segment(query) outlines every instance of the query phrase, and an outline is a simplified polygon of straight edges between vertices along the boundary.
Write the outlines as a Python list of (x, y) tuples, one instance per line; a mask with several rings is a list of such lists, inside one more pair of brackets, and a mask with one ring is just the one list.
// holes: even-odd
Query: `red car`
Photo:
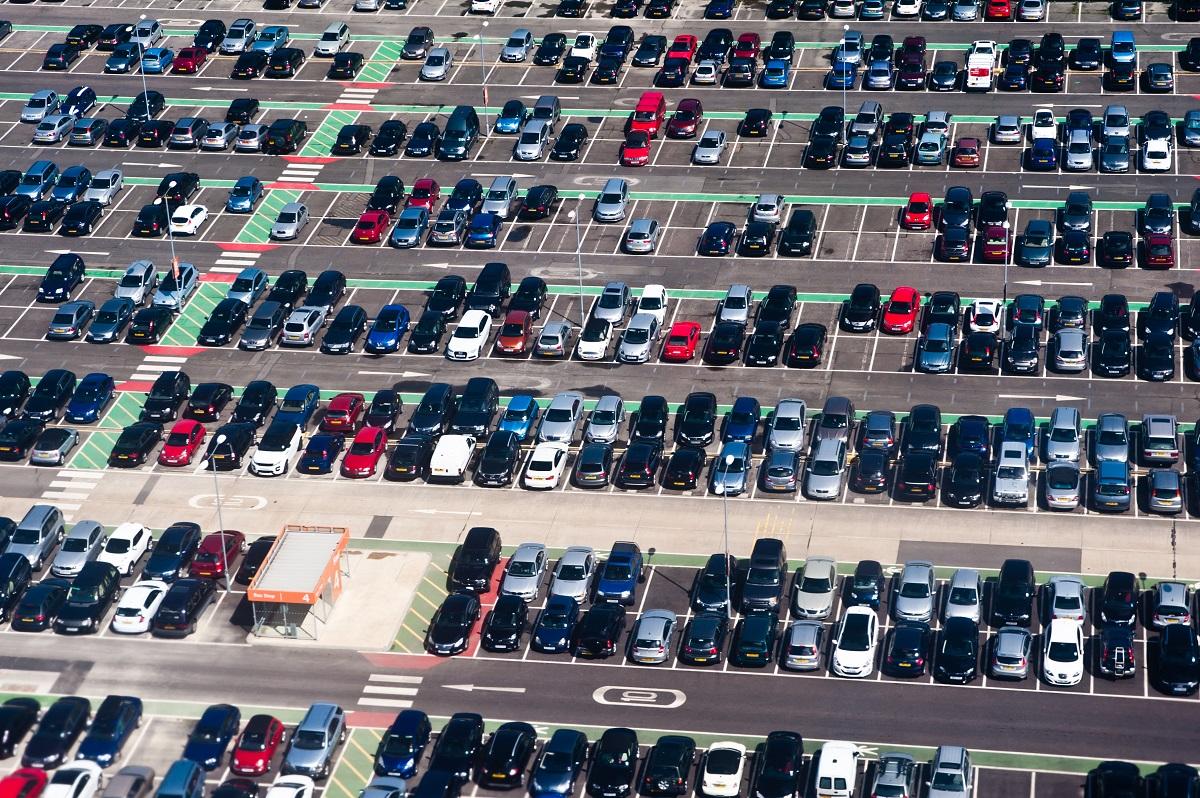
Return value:
[(250, 718), (240, 736), (230, 759), (230, 768), (233, 773), (244, 776), (259, 776), (266, 773), (277, 750), (284, 740), (285, 732), (284, 724), (272, 716), (258, 713)]
[(365, 478), (374, 475), (379, 460), (385, 450), (387, 441), (387, 432), (384, 428), (367, 426), (360, 429), (342, 461), (341, 475), (348, 478)]
[(322, 432), (352, 432), (358, 429), (362, 421), (362, 415), (366, 407), (365, 397), (362, 393), (344, 392), (338, 394), (332, 398), (321, 421), (320, 428)]
[(701, 327), (698, 323), (689, 321), (680, 321), (673, 324), (664, 342), (661, 356), (662, 360), (672, 362), (686, 362), (691, 360), (695, 355), (700, 339)]
[(0, 780), (0, 798), (39, 798), (47, 784), (49, 776), (47, 771), (39, 768), (20, 768)]
[(529, 312), (522, 310), (509, 310), (495, 341), (496, 353), (513, 355), (522, 354), (527, 351), (532, 339), (533, 329), (533, 318)]
[(667, 58), (677, 57), (692, 60), (698, 47), (698, 39), (696, 36), (687, 34), (676, 35), (666, 54)]
[(620, 162), (622, 166), (634, 167), (647, 165), (650, 158), (650, 135), (644, 131), (631, 131), (626, 134), (625, 140), (621, 147), (620, 154)]
[(190, 464), (197, 451), (204, 441), (206, 436), (205, 427), (199, 422), (193, 419), (184, 419), (175, 423), (167, 437), (163, 448), (158, 457), (158, 464), (165, 466), (185, 466)]
[(675, 111), (667, 122), (666, 135), (671, 138), (691, 138), (695, 136), (704, 119), (702, 102), (692, 97), (680, 100)]
[(979, 139), (971, 137), (959, 138), (955, 145), (952, 158), (952, 165), (961, 168), (973, 168), (981, 166), (981, 143)]
[(407, 199), (405, 207), (422, 207), (428, 209), (432, 218), (435, 206), (440, 198), (440, 186), (437, 181), (430, 178), (420, 178), (413, 184), (411, 193)]
[(921, 309), (921, 296), (916, 289), (908, 286), (900, 286), (893, 291), (883, 309), (881, 324), (881, 330), (886, 333), (905, 334), (913, 330)]
[(1013, 11), (1010, 0), (987, 0), (985, 11), (985, 20), (992, 21), (1007, 21), (1012, 19)]
[(925, 192), (913, 192), (910, 197), (901, 217), (901, 227), (905, 229), (920, 230), (928, 230), (932, 224), (932, 217), (933, 203), (930, 194)]
[(351, 236), (353, 242), (363, 244), (374, 244), (380, 242), (384, 236), (390, 224), (391, 218), (386, 210), (369, 210), (362, 214)]
[(761, 39), (759, 33), (747, 32), (739, 35), (734, 45), (732, 58), (742, 58), (757, 59), (759, 52), (761, 43)]
[(1150, 233), (1145, 235), (1142, 241), (1144, 252), (1144, 268), (1169, 269), (1175, 265), (1175, 259), (1173, 249), (1173, 241), (1171, 235), (1160, 233)]
[(227, 567), (231, 573), (239, 556), (247, 548), (244, 533), (234, 530), (225, 530), (211, 533), (203, 538), (197, 552), (189, 567), (189, 575), (193, 577), (210, 578), (215, 579), (224, 576)]
[(207, 51), (202, 47), (184, 47), (176, 54), (172, 66), (173, 72), (179, 74), (196, 73), (207, 60)]
[(984, 262), (995, 263), (1003, 263), (1008, 260), (1010, 251), (1010, 237), (1009, 230), (999, 225), (989, 225), (982, 231), (982, 249), (981, 258)]

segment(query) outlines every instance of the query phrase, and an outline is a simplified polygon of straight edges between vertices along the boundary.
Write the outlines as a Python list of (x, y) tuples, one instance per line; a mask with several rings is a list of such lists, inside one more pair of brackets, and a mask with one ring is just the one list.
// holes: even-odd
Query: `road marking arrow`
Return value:
[(357, 374), (364, 375), (387, 376), (406, 378), (426, 377), (431, 375), (425, 373), (405, 371), (403, 372), (379, 371), (360, 370)]
[(527, 688), (521, 687), (480, 686), (471, 684), (457, 684), (453, 685), (442, 685), (446, 689), (456, 690), (465, 692), (482, 691), (520, 693), (525, 693)]
[(997, 398), (1018, 399), (1038, 399), (1043, 400), (1052, 399), (1058, 402), (1074, 402), (1085, 401), (1085, 397), (1081, 397), (1057, 394), (1055, 395), (1034, 395), (1012, 394), (999, 394)]
[(110, 253), (106, 251), (87, 251), (67, 249), (53, 249), (44, 251), (48, 254), (73, 254), (99, 256), (108, 256)]
[(1074, 282), (1054, 281), (1032, 280), (1025, 280), (1023, 281), (1013, 281), (1019, 285), (1044, 286), (1069, 286), (1090, 287), (1094, 286), (1092, 282)]
[(476, 511), (460, 511), (433, 509), (418, 509), (413, 512), (430, 515), (437, 514), (460, 515), (467, 516), (480, 515), (483, 513)]
[(5, 360), (16, 360), (23, 359), (19, 356), (3, 354), (0, 354), (0, 361)]
[(195, 87), (195, 91), (203, 91), (207, 92), (215, 90), (226, 91), (239, 92), (243, 93), (248, 91), (248, 88), (213, 86), (205, 86), (201, 87)]
[(158, 163), (136, 162), (122, 162), (122, 165), (127, 166), (143, 166), (159, 168), (172, 168), (179, 169), (183, 168), (183, 165), (171, 163)]

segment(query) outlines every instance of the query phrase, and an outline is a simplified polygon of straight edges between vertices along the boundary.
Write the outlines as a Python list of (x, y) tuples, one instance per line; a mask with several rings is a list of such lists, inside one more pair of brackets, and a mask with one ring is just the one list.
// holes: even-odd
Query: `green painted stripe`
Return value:
[(118, 432), (103, 430), (95, 430), (86, 437), (68, 463), (66, 467), (74, 469), (101, 470), (107, 468), (107, 460), (114, 444), (119, 436)]
[(248, 216), (244, 225), (235, 238), (237, 243), (266, 243), (270, 241), (270, 231), (281, 209), (289, 203), (298, 201), (302, 192), (279, 189), (273, 189), (268, 191), (253, 214)]
[(382, 82), (386, 81), (400, 57), (403, 45), (397, 41), (385, 40), (379, 46), (364, 65), (355, 81), (362, 82)]
[(121, 392), (105, 415), (101, 422), (103, 427), (121, 430), (138, 421), (145, 401), (145, 394), (138, 392)]
[(325, 118), (311, 134), (308, 141), (300, 151), (299, 155), (308, 157), (319, 156), (328, 156), (340, 130), (345, 125), (353, 123), (359, 115), (357, 111), (335, 110), (327, 114)]
[(177, 316), (160, 342), (163, 346), (195, 346), (198, 333), (211, 312), (226, 294), (228, 286), (223, 283), (202, 282), (186, 306)]

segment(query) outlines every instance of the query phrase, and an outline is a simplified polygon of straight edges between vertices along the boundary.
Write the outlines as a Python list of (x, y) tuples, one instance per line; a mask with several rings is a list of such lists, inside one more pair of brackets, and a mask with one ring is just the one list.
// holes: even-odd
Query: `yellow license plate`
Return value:
[(898, 664), (900, 665), (899, 666), (903, 668), (911, 667), (911, 663), (906, 662), (902, 662)]
[(757, 658), (761, 655), (760, 654), (752, 652), (748, 652), (743, 655), (749, 658)]

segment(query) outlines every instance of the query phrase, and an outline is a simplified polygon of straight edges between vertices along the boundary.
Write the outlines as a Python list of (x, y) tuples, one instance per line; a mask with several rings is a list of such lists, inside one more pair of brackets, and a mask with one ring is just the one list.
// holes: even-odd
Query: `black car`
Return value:
[[(541, 277), (533, 276), (527, 276), (521, 280), (516, 291), (509, 302), (509, 310), (516, 310), (525, 311), (531, 314), (532, 318), (537, 319), (541, 317), (541, 311), (546, 299), (548, 288), (546, 282)], [(530, 189), (531, 194), (534, 189)]]
[(40, 705), (35, 699), (24, 697), (16, 697), (6, 701), (0, 707), (0, 756), (7, 758), (13, 756), (15, 751), (35, 724), (40, 712)]
[(924, 675), (930, 651), (933, 634), (928, 624), (910, 621), (900, 621), (889, 631), (885, 644), (881, 668), (888, 675), (899, 677), (912, 677)]
[(946, 620), (939, 633), (936, 644), (934, 676), (940, 681), (968, 684), (976, 678), (979, 655), (979, 632), (977, 624), (968, 617), (953, 617)]
[(237, 584), (246, 585), (250, 584), (258, 572), (274, 544), (277, 536), (262, 536), (250, 543), (243, 557), (242, 562), (236, 573), (234, 580)]
[(613, 602), (605, 602), (592, 605), (583, 615), (575, 626), (572, 644), (572, 652), (575, 657), (598, 658), (605, 658), (616, 654), (621, 643), (626, 623), (626, 608), (619, 603)]
[(153, 384), (144, 403), (139, 420), (160, 422), (174, 420), (182, 403), (186, 400), (191, 389), (191, 384), (188, 375), (181, 371), (168, 371), (160, 374)]
[(251, 446), (257, 442), (254, 425), (250, 424), (230, 422), (220, 426), (210, 438), (203, 457), (206, 470), (215, 471), (224, 471), (240, 469)]
[(817, 236), (816, 221), (812, 211), (805, 209), (796, 209), (792, 213), (787, 223), (779, 232), (778, 249), (780, 255), (799, 256), (811, 255)]
[(1140, 796), (1144, 794), (1144, 783), (1137, 765), (1128, 762), (1116, 761), (1103, 761), (1087, 773), (1084, 790), (1084, 798), (1102, 798), (1106, 796)]
[(134, 29), (134, 25), (130, 23), (113, 23), (104, 27), (96, 45), (98, 51), (112, 51), (120, 44), (129, 41)]
[(550, 159), (562, 161), (574, 161), (578, 159), (582, 150), (588, 142), (588, 131), (584, 125), (576, 122), (572, 122), (563, 126), (557, 137), (549, 155)]
[(111, 564), (98, 561), (90, 561), (83, 566), (72, 582), (66, 601), (53, 624), (54, 630), (61, 634), (89, 634), (99, 632), (102, 620), (116, 598), (120, 587), (118, 570)]
[(262, 426), (271, 411), (275, 409), (279, 394), (275, 384), (265, 380), (253, 380), (247, 384), (231, 415), (230, 420), (236, 423), (250, 423), (257, 427)]
[(40, 632), (52, 626), (66, 600), (71, 583), (65, 579), (50, 578), (31, 585), (23, 594), (14, 608), (9, 626), (15, 631)]
[(251, 79), (259, 77), (266, 73), (271, 57), (267, 52), (260, 50), (250, 50), (240, 54), (235, 62), (230, 75), (231, 79)]
[(867, 448), (860, 452), (851, 465), (850, 480), (850, 488), (859, 493), (884, 493), (889, 490), (891, 473), (889, 457), (885, 450), (874, 448)]
[(1025, 627), (1029, 627), (1032, 617), (1032, 604), (1036, 589), (1036, 576), (1032, 565), (1028, 560), (1016, 559), (1007, 559), (1003, 563), (992, 595), (990, 617), (993, 626), (1015, 625)]
[(938, 484), (938, 457), (936, 453), (923, 450), (908, 451), (901, 459), (898, 465), (894, 488), (895, 497), (902, 500), (925, 501), (936, 496)]
[(625, 798), (630, 795), (632, 782), (635, 775), (639, 759), (639, 745), (636, 732), (628, 728), (608, 728), (600, 737), (594, 747), (586, 785), (586, 794), (592, 798)]
[(778, 321), (761, 320), (756, 325), (745, 347), (744, 361), (747, 366), (773, 366), (778, 363), (781, 349), (784, 342), (784, 328)]
[(302, 304), (301, 299), (307, 291), (308, 285), (307, 275), (304, 271), (297, 269), (290, 269), (282, 272), (275, 281), (266, 297), (266, 302), (277, 302), (286, 310), (294, 309)]
[(332, 154), (345, 155), (358, 154), (373, 135), (370, 125), (360, 124), (347, 124), (340, 129), (331, 148)]
[(402, 179), (393, 175), (386, 175), (378, 181), (371, 195), (367, 200), (366, 211), (377, 210), (385, 210), (390, 214), (395, 214), (400, 207), (405, 197), (405, 187)]
[(224, 117), (224, 121), (239, 124), (247, 124), (252, 122), (257, 115), (260, 107), (260, 102), (255, 98), (238, 98), (231, 101)]
[(1116, 330), (1128, 331), (1130, 327), (1130, 316), (1128, 299), (1122, 294), (1107, 294), (1102, 297), (1099, 307), (1093, 311), (1093, 324), (1097, 331)]
[(641, 440), (631, 442), (620, 462), (614, 481), (617, 486), (623, 489), (639, 489), (653, 486), (662, 461), (663, 447), (661, 442)]
[(174, 122), (167, 120), (157, 120), (151, 119), (136, 123), (139, 125), (136, 142), (138, 148), (157, 148), (166, 144), (174, 127)]
[(1066, 70), (1062, 63), (1040, 64), (1030, 77), (1029, 82), (1031, 90), (1041, 92), (1060, 92), (1064, 89)]
[(197, 578), (182, 578), (174, 582), (164, 596), (158, 610), (151, 621), (151, 634), (156, 637), (180, 638), (189, 636), (195, 632), (200, 617), (205, 609), (216, 601), (216, 583), (213, 579)]
[(23, 409), (22, 418), (46, 423), (56, 420), (61, 414), (64, 407), (75, 391), (77, 380), (74, 373), (65, 369), (52, 369), (44, 374), (33, 390)]
[(365, 333), (367, 326), (367, 318), (366, 311), (358, 305), (345, 305), (337, 312), (329, 326), (322, 341), (320, 351), (327, 354), (346, 354), (352, 352), (360, 337)]
[(200, 47), (210, 54), (215, 52), (228, 33), (226, 25), (221, 19), (209, 19), (202, 23), (193, 36), (192, 46)]
[(31, 388), (31, 381), (25, 373), (19, 370), (6, 370), (0, 374), (0, 417), (12, 419), (16, 417), (25, 401), (29, 396)]
[(688, 394), (676, 414), (673, 433), (674, 439), (681, 446), (704, 447), (714, 440), (718, 408), (716, 396), (710, 392), (697, 391)]
[(137, 422), (122, 430), (113, 446), (108, 458), (109, 467), (129, 468), (144, 464), (150, 453), (163, 438), (163, 426), (155, 422)]
[(88, 699), (76, 696), (66, 696), (55, 701), (43, 715), (36, 731), (30, 738), (20, 761), (23, 767), (36, 767), (49, 770), (65, 763), (67, 754), (87, 727), (91, 714), (91, 705)]
[(729, 655), (731, 662), (742, 667), (764, 667), (770, 663), (776, 646), (776, 630), (778, 619), (774, 613), (764, 612), (756, 612), (745, 616), (736, 624)]
[(68, 205), (54, 200), (37, 200), (31, 205), (25, 217), (23, 224), (23, 232), (51, 232), (64, 216)]
[(1132, 360), (1132, 344), (1130, 331), (1118, 329), (1108, 329), (1100, 332), (1097, 343), (1094, 347), (1094, 369), (1099, 375), (1107, 377), (1120, 377), (1130, 373)]
[(741, 236), (738, 249), (738, 254), (751, 257), (761, 257), (769, 254), (772, 247), (775, 235), (775, 225), (769, 222), (757, 221), (751, 221), (746, 224)]
[(599, 57), (590, 79), (591, 84), (616, 84), (620, 79), (624, 62), (615, 56), (608, 55)]
[(585, 79), (591, 63), (587, 58), (575, 56), (569, 56), (564, 59), (562, 64), (556, 72), (554, 79), (555, 83), (566, 84), (582, 83)]
[(1163, 333), (1153, 333), (1146, 337), (1142, 344), (1138, 364), (1139, 371), (1142, 378), (1151, 381), (1163, 381), (1174, 378), (1176, 368), (1174, 336)]
[(661, 483), (663, 487), (672, 490), (695, 490), (702, 478), (707, 461), (707, 455), (703, 449), (689, 446), (680, 446), (674, 450), (662, 474)]
[(166, 106), (165, 97), (158, 91), (150, 90), (139, 93), (134, 99), (133, 103), (128, 106), (126, 113), (127, 119), (143, 122), (153, 119), (163, 112)]
[(468, 778), (482, 748), (482, 738), (484, 731), (483, 717), (475, 713), (460, 712), (452, 715), (435, 742), (428, 766), (429, 771), (441, 771), (449, 773), (460, 783), (464, 783)]
[(83, 259), (77, 254), (68, 253), (58, 255), (47, 270), (38, 287), (37, 301), (48, 303), (61, 303), (70, 299), (70, 295), (81, 283), (85, 275), (85, 267)]
[(686, 57), (668, 56), (654, 77), (654, 85), (663, 88), (676, 88), (684, 86), (690, 73), (691, 62)]
[(79, 236), (91, 234), (101, 218), (103, 206), (100, 202), (90, 200), (72, 204), (63, 216), (60, 234), (66, 236)]
[(447, 596), (433, 616), (425, 637), (425, 648), (429, 653), (437, 655), (454, 655), (466, 650), (469, 640), (471, 630), (480, 615), (480, 601), (474, 594), (455, 593)]
[(78, 24), (73, 26), (67, 34), (65, 41), (69, 44), (81, 49), (87, 49), (97, 44), (103, 29), (102, 25), (94, 24)]
[(480, 786), (505, 789), (521, 786), (529, 762), (537, 747), (537, 733), (532, 725), (520, 721), (511, 721), (502, 724), (492, 733), (484, 750), (477, 771)]
[[(657, 67), (667, 49), (667, 40), (665, 36), (646, 34), (642, 39), (632, 58), (633, 65), (640, 67)], [(647, 16), (651, 9), (647, 8)]]
[(731, 321), (721, 321), (715, 325), (706, 342), (703, 354), (704, 362), (711, 365), (726, 365), (733, 362), (739, 358), (745, 334), (745, 325)]
[(170, 582), (185, 574), (199, 547), (202, 536), (200, 525), (190, 522), (178, 522), (168, 527), (157, 539), (143, 570), (142, 578)]
[(222, 346), (228, 343), (244, 324), (247, 318), (248, 304), (236, 298), (225, 298), (219, 302), (201, 328), (197, 336), (197, 343), (202, 346)]
[(842, 308), (839, 317), (839, 325), (841, 329), (853, 332), (868, 332), (874, 330), (877, 325), (881, 307), (881, 296), (878, 287), (871, 283), (860, 283), (854, 287), (848, 299), (842, 303)]
[(327, 72), (327, 77), (332, 80), (354, 80), (364, 64), (364, 57), (362, 53), (347, 51), (336, 53)]
[(698, 254), (706, 256), (723, 256), (731, 253), (737, 232), (735, 224), (725, 221), (717, 221), (709, 224), (701, 235), (697, 248)]
[(736, 559), (729, 555), (719, 553), (710, 555), (704, 567), (696, 573), (689, 594), (689, 601), (692, 609), (698, 613), (709, 612), (716, 614), (723, 614), (727, 612), (730, 592), (737, 567)]
[(1070, 64), (1073, 69), (1089, 71), (1098, 70), (1103, 64), (1103, 52), (1099, 38), (1087, 37), (1078, 40), (1070, 55)]
[(845, 580), (845, 589), (844, 602), (850, 606), (869, 606), (873, 608), (878, 608), (882, 597), (884, 586), (884, 573), (881, 564), (874, 560), (861, 560), (857, 564), (854, 572), (850, 579)]
[(912, 407), (904, 422), (902, 434), (902, 445), (904, 454), (916, 451), (924, 451), (938, 454), (942, 448), (941, 431), (942, 416), (938, 406), (930, 404), (919, 404)]
[(789, 368), (812, 367), (821, 364), (823, 357), (823, 352), (827, 337), (827, 331), (824, 325), (817, 323), (804, 323), (797, 326), (789, 338), (786, 347), (784, 355), (784, 362)]
[(0, 198), (0, 230), (14, 229), (21, 222), (32, 206), (34, 199), (25, 195), (10, 194)]
[(198, 383), (194, 388), (188, 400), (185, 416), (205, 423), (217, 420), (232, 397), (232, 387), (228, 384), (216, 382)]
[(801, 787), (799, 781), (803, 763), (803, 740), (800, 734), (789, 731), (771, 731), (765, 741), (757, 746), (754, 753), (751, 780), (753, 794), (759, 798), (791, 798)]
[(1200, 646), (1195, 629), (1189, 624), (1172, 624), (1164, 627), (1156, 640), (1151, 642), (1155, 649), (1147, 655), (1151, 669), (1151, 677), (1157, 689), (1170, 695), (1192, 695), (1200, 686)]
[(434, 445), (431, 437), (410, 432), (398, 441), (391, 451), (384, 473), (384, 478), (390, 481), (409, 481), (427, 476)]
[(644, 766), (639, 791), (645, 796), (668, 796), (687, 795), (692, 791), (689, 781), (695, 757), (696, 749), (695, 742), (689, 737), (674, 735), (664, 735), (658, 739), (646, 758)]
[(566, 36), (561, 33), (551, 33), (542, 37), (538, 47), (535, 51), (532, 60), (535, 65), (544, 66), (553, 66), (558, 64), (566, 49)]
[(377, 391), (373, 397), (364, 415), (364, 425), (382, 428), (390, 434), (395, 433), (397, 421), (404, 406), (403, 397), (396, 388)]
[(947, 227), (937, 239), (937, 247), (936, 254), (940, 260), (950, 262), (962, 262), (970, 259), (972, 249), (970, 233), (967, 228), (955, 227)]
[(737, 134), (743, 137), (764, 137), (768, 134), (773, 114), (771, 110), (760, 108), (751, 108), (746, 113), (744, 117), (738, 125)]
[(492, 433), (483, 449), (473, 473), (473, 480), (476, 485), (501, 487), (511, 484), (522, 457), (521, 445), (521, 437), (518, 433), (507, 430), (497, 430)]
[(670, 413), (670, 408), (666, 399), (659, 395), (648, 395), (642, 399), (630, 425), (630, 443), (642, 442), (655, 443), (662, 442), (665, 438), (665, 434)]
[(163, 198), (174, 207), (187, 203), (200, 189), (200, 179), (198, 174), (194, 172), (173, 172), (162, 178), (156, 190), (156, 198)]
[(428, 157), (438, 145), (441, 138), (441, 131), (436, 123), (429, 121), (418, 123), (414, 128), (403, 153), (408, 157)]
[(987, 464), (978, 452), (971, 451), (962, 451), (955, 455), (948, 472), (942, 498), (947, 504), (957, 507), (975, 507), (981, 503), (988, 480)]
[(1116, 91), (1127, 91), (1133, 89), (1136, 84), (1136, 65), (1131, 62), (1119, 61), (1121, 62), (1110, 62), (1104, 76), (1104, 88)]
[(526, 603), (521, 597), (513, 595), (500, 595), (486, 617), (481, 629), (481, 646), (488, 651), (497, 652), (516, 651), (521, 647), (523, 635), (528, 623), (528, 608)]
[(757, 322), (771, 321), (777, 323), (786, 329), (790, 327), (797, 302), (797, 291), (794, 285), (777, 284), (772, 286), (758, 305), (755, 318)]
[(371, 156), (395, 156), (408, 136), (407, 126), (403, 121), (392, 119), (382, 123), (370, 145), (369, 152)]

